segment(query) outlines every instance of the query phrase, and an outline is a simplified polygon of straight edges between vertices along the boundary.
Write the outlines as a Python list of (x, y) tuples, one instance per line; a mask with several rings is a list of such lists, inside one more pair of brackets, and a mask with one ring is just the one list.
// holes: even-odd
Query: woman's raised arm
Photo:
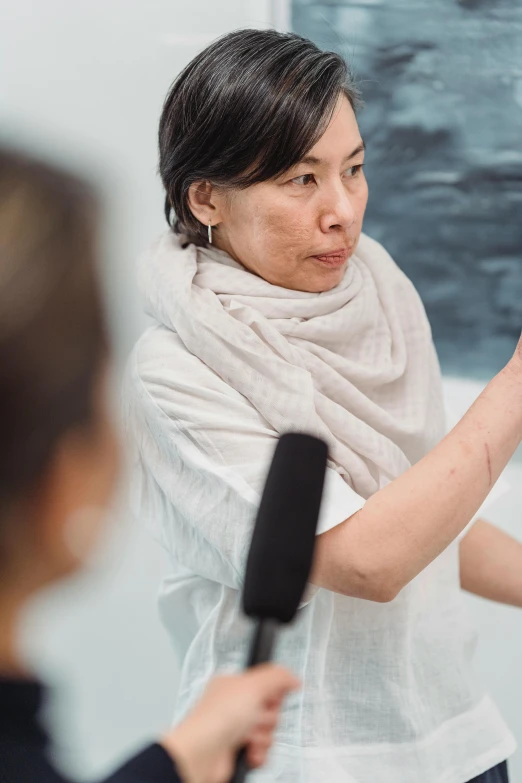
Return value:
[(436, 447), (405, 473), (368, 499), (363, 509), (336, 527), (318, 537), (316, 556), (312, 578), (314, 584), (339, 593), (381, 602), (389, 601), (445, 549), (463, 530), (480, 507), (522, 439), (522, 337), (514, 355), (506, 366), (490, 383), (462, 419)]

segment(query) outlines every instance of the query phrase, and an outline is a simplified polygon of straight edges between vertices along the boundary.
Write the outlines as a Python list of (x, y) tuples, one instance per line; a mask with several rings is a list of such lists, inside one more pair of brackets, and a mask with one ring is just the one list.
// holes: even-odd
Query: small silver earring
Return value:
[(208, 240), (209, 244), (212, 244), (212, 226), (210, 222), (209, 221), (208, 228)]

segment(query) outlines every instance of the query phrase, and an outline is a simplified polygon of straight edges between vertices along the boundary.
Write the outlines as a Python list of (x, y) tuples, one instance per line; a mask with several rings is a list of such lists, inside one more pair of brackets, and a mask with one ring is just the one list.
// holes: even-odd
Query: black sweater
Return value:
[[(38, 716), (46, 692), (41, 684), (34, 681), (22, 680), (12, 680), (0, 678), (0, 783), (69, 783), (54, 769), (47, 756), (49, 739), (39, 721)], [(155, 744), (148, 747), (107, 778), (103, 783), (181, 783), (172, 759), (160, 745)]]

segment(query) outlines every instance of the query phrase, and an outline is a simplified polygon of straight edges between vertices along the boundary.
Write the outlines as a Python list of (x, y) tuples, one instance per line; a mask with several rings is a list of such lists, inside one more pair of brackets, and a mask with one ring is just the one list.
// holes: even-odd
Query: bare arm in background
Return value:
[(458, 536), (477, 512), (504, 468), (522, 440), (522, 337), (513, 357), (505, 368), (495, 376), (462, 419), (436, 447), (405, 473), (368, 499), (363, 509), (336, 527), (318, 537), (314, 567), (311, 580), (314, 584), (339, 593), (383, 602), (391, 600)]
[(522, 544), (508, 534), (484, 520), (478, 520), (472, 527), (460, 543), (460, 557), (461, 585), (464, 590), (490, 600), (522, 608)]

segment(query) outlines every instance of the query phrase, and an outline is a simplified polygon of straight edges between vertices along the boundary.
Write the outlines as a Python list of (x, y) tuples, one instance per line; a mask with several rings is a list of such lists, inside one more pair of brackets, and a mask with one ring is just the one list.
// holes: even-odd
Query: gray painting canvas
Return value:
[(445, 372), (485, 379), (502, 366), (511, 355), (522, 326), (522, 4), (518, 0), (360, 0), (293, 0), (292, 23), (295, 31), (343, 54), (354, 70), (366, 105), (358, 118), (368, 147), (366, 171), (371, 192), (365, 225), (366, 232), (383, 243), (417, 287), (425, 304)]

